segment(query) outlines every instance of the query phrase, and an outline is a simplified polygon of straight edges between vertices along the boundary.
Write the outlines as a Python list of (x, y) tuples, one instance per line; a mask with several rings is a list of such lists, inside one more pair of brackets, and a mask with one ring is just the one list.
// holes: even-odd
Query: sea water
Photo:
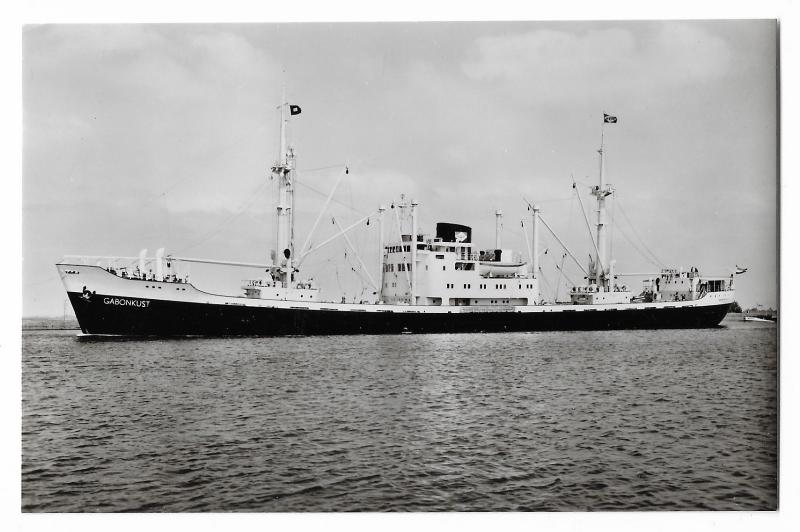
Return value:
[(777, 329), (774, 324), (747, 322), (730, 315), (719, 329), (428, 335), (81, 341), (73, 331), (27, 331), (23, 333), (22, 374), (22, 510), (31, 512), (182, 511), (371, 511), (769, 510), (777, 507)]

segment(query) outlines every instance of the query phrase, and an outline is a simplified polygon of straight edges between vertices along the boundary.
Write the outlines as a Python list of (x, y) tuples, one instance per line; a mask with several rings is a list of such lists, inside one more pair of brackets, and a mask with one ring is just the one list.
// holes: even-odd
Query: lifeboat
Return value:
[(479, 274), (484, 277), (513, 277), (527, 273), (527, 262), (509, 262), (487, 261), (480, 261), (478, 265)]
[(484, 277), (513, 277), (517, 275), (523, 275), (527, 273), (527, 263), (521, 260), (520, 256), (514, 253), (509, 249), (497, 249), (495, 250), (486, 250), (480, 252), (478, 266), (479, 274)]

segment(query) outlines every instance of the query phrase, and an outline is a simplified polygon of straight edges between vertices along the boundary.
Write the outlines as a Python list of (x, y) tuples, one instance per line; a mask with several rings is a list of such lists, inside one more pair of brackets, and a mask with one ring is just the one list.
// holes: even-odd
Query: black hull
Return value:
[[(728, 311), (729, 304), (696, 307), (656, 308), (622, 310), (534, 312), (488, 312), (416, 313), (262, 308), (250, 306), (151, 300), (144, 306), (120, 306), (105, 304), (104, 300), (111, 296), (93, 294), (88, 301), (78, 293), (68, 293), (83, 333), (97, 335), (146, 336), (259, 336), (369, 334), (505, 332), (634, 329), (705, 328), (718, 326)], [(125, 298), (129, 301), (149, 301)]]

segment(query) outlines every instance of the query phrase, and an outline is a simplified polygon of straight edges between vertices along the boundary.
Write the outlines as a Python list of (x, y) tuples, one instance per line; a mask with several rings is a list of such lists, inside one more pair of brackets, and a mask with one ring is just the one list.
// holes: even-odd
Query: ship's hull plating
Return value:
[(730, 304), (666, 308), (575, 310), (536, 313), (509, 311), (462, 312), (456, 307), (452, 313), (375, 312), (297, 308), (280, 308), (148, 299), (125, 298), (125, 305), (108, 305), (109, 298), (114, 299), (113, 295), (94, 294), (87, 298), (76, 292), (68, 293), (83, 333), (95, 335), (164, 336), (202, 335), (206, 336), (249, 335), (257, 336), (363, 334), (510, 332), (531, 331), (690, 328), (716, 327), (726, 315)]

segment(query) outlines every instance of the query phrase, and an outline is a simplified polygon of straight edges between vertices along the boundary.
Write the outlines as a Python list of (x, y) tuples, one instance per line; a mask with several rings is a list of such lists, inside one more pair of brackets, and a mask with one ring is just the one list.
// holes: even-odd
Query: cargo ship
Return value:
[[(296, 247), (294, 207), (297, 163), (294, 148), (287, 143), (287, 123), (302, 111), (284, 100), (280, 108), (280, 147), (278, 160), (272, 165), (270, 178), (277, 181), (278, 201), (275, 216), (276, 247), (264, 264), (165, 255), (163, 248), (150, 258), (144, 249), (137, 257), (65, 256), (56, 266), (84, 335), (153, 336), (246, 336), (505, 332), (522, 331), (703, 328), (719, 326), (734, 300), (734, 274), (704, 276), (695, 268), (662, 268), (658, 271), (628, 274), (616, 271), (608, 241), (607, 202), (613, 198), (614, 188), (605, 181), (603, 134), (599, 151), (599, 180), (590, 190), (597, 204), (594, 227), (583, 210), (594, 251), (586, 265), (576, 258), (543, 218), (540, 207), (530, 202), (528, 257), (502, 246), (502, 211), (496, 211), (494, 245), (477, 246), (470, 226), (440, 221), (431, 235), (418, 229), (419, 202), (403, 197), (379, 208), (346, 228), (337, 224), (338, 234), (313, 246), (310, 240), (336, 188), (335, 184), (303, 245)], [(301, 276), (305, 258), (340, 237), (349, 243), (348, 233), (369, 218), (378, 221), (380, 261), (372, 270), (357, 256), (365, 277), (374, 288), (371, 302), (324, 301), (314, 280)], [(571, 287), (566, 301), (546, 301), (539, 288), (542, 278), (540, 232), (545, 228), (584, 274), (582, 282)], [(181, 266), (192, 263), (207, 263), (229, 268), (232, 276), (243, 267), (258, 268), (262, 275), (242, 281), (240, 293), (215, 293), (193, 283)], [(384, 224), (389, 213), (400, 238), (384, 241)], [(643, 277), (641, 290), (633, 291), (621, 281), (627, 277)], [(604, 114), (603, 126), (616, 123), (616, 117)]]

